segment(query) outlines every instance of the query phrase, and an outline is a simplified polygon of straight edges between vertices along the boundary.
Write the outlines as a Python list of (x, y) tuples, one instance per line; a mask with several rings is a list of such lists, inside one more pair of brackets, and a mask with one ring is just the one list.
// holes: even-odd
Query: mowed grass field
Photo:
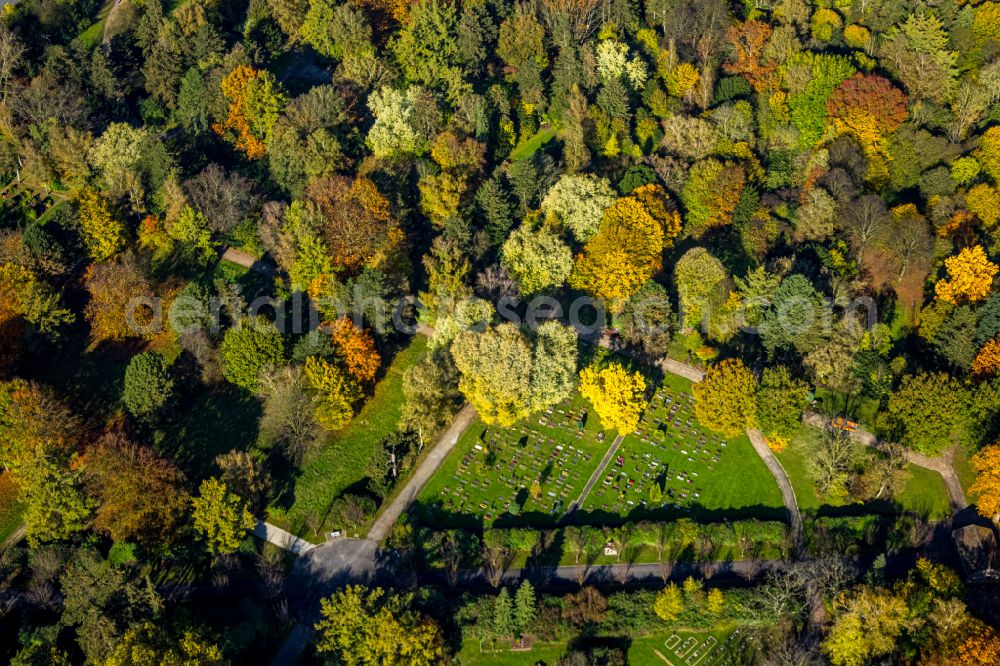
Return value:
[[(819, 430), (803, 425), (785, 450), (776, 455), (785, 469), (793, 486), (800, 509), (804, 513), (815, 513), (823, 508), (846, 506), (852, 502), (817, 496), (809, 467), (811, 448), (817, 445), (822, 434)], [(943, 479), (936, 472), (908, 464), (906, 470), (909, 476), (903, 488), (894, 498), (895, 508), (925, 516), (931, 519), (944, 519), (950, 515), (949, 501)], [(870, 509), (884, 512), (886, 508), (892, 510), (893, 504), (872, 504)], [(870, 450), (862, 450), (862, 455), (875, 455)]]
[[(639, 434), (629, 434), (576, 513), (581, 522), (600, 524), (631, 520), (688, 517), (707, 520), (737, 518), (783, 519), (783, 504), (779, 488), (745, 435), (729, 441), (698, 426), (691, 410), (690, 381), (669, 375), (658, 390)], [(597, 415), (579, 394), (549, 414), (536, 415), (509, 429), (490, 428), (479, 422), (464, 434), (456, 448), (421, 493), (417, 511), (424, 523), (436, 527), (470, 527), (548, 525), (557, 522), (577, 497), (611, 445), (616, 433), (602, 432)], [(671, 427), (681, 412), (684, 418), (674, 434), (669, 429), (664, 437), (651, 433), (670, 411), (670, 404), (683, 405), (683, 411), (672, 414)], [(668, 492), (657, 506), (650, 505), (649, 488), (654, 481), (666, 486)], [(529, 492), (534, 481), (540, 480), (540, 499), (532, 499)], [(706, 447), (712, 446), (708, 453), (695, 453), (694, 445)], [(576, 420), (583, 411), (586, 415), (582, 427)]]
[[(588, 496), (583, 509), (601, 516), (668, 518), (682, 517), (703, 518), (740, 517), (781, 518), (782, 497), (773, 477), (744, 435), (729, 440), (701, 426), (694, 415), (690, 381), (669, 374), (657, 389), (637, 431), (626, 436), (614, 459), (602, 473), (601, 479)], [(650, 492), (655, 483), (664, 491), (658, 502), (651, 499)]]
[[(304, 461), (294, 485), (288, 507), (272, 506), (269, 512), (269, 520), (304, 537), (313, 538), (324, 530), (330, 506), (340, 495), (354, 487), (361, 486), (366, 478), (366, 468), (376, 444), (397, 429), (404, 397), (402, 388), (404, 372), (416, 363), (426, 348), (426, 339), (417, 335), (408, 346), (398, 352), (376, 387), (373, 395), (344, 429), (330, 435), (320, 448)], [(314, 533), (306, 527), (307, 522), (318, 525)]]
[[(627, 663), (631, 666), (687, 666), (685, 659), (676, 655), (680, 649), (687, 659), (701, 647), (704, 651), (697, 662), (700, 666), (726, 663), (726, 657), (730, 655), (736, 660), (731, 663), (741, 663), (742, 643), (734, 639), (727, 646), (727, 641), (733, 634), (733, 629), (728, 627), (704, 631), (678, 629), (676, 632), (669, 630), (656, 631), (648, 635), (623, 639), (627, 646)], [(563, 642), (536, 643), (530, 650), (518, 652), (507, 650), (491, 651), (487, 648), (483, 650), (474, 638), (463, 642), (461, 649), (456, 656), (456, 662), (464, 666), (533, 666), (537, 664), (552, 666), (570, 651), (569, 645)]]
[[(453, 451), (419, 496), (419, 510), (425, 523), (435, 526), (468, 527), (552, 524), (557, 521), (578, 497), (615, 437), (615, 433), (603, 431), (596, 415), (585, 400), (578, 394), (545, 413), (535, 415), (510, 428), (492, 427), (478, 421), (464, 433)], [(539, 485), (540, 495), (533, 499), (529, 491), (536, 480)]]

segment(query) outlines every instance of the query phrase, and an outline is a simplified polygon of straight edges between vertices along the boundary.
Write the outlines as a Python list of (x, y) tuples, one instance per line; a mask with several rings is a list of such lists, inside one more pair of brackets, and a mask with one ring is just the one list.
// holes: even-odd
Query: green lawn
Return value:
[[(816, 494), (814, 484), (809, 471), (809, 452), (821, 436), (820, 430), (803, 425), (785, 450), (776, 455), (788, 474), (801, 511), (805, 513), (815, 513), (822, 508), (845, 506), (851, 502), (821, 498)], [(907, 471), (911, 475), (902, 491), (894, 499), (902, 509), (935, 518), (946, 518), (950, 513), (947, 491), (943, 481), (937, 473), (908, 464)], [(880, 506), (876, 504), (871, 507), (875, 511), (884, 512), (888, 505)], [(865, 455), (872, 455), (871, 450), (865, 450)]]
[[(738, 637), (734, 635), (732, 641), (726, 642), (734, 632), (730, 626), (709, 631), (676, 630), (657, 633), (632, 639), (627, 656), (627, 663), (631, 666), (661, 666), (668, 664), (675, 666), (688, 666), (688, 659), (699, 664), (714, 664), (718, 658), (730, 650), (734, 656), (740, 654)], [(697, 651), (701, 656), (693, 659)], [(735, 663), (745, 663), (738, 659)]]
[[(433, 525), (476, 527), (480, 526), (522, 524), (542, 525), (556, 522), (577, 498), (614, 439), (614, 433), (602, 431), (597, 417), (582, 397), (576, 395), (548, 412), (534, 416), (508, 429), (487, 426), (479, 421), (466, 431), (451, 454), (421, 493), (420, 502), (428, 509), (424, 513), (426, 522)], [(530, 496), (530, 488), (537, 479), (542, 493), (537, 500)]]
[[(270, 510), (269, 519), (302, 537), (314, 537), (323, 531), (331, 503), (351, 487), (362, 484), (366, 477), (366, 467), (376, 443), (396, 430), (403, 401), (402, 381), (403, 373), (415, 364), (426, 348), (426, 341), (418, 336), (395, 356), (372, 396), (348, 426), (330, 436), (319, 450), (303, 462), (290, 497), (280, 498)], [(316, 532), (310, 532), (306, 522), (316, 525)]]
[(17, 489), (10, 472), (0, 472), (0, 546), (20, 526), (23, 508), (17, 499)]
[(461, 649), (456, 657), (456, 662), (463, 666), (535, 666), (536, 664), (553, 665), (567, 652), (567, 646), (564, 642), (535, 644), (531, 650), (518, 652), (503, 650), (497, 652), (487, 651), (481, 651), (478, 641), (471, 639), (464, 642)]
[[(977, 474), (968, 456), (960, 450), (954, 461), (954, 466), (955, 472), (963, 489), (967, 494), (971, 485), (975, 482)], [(974, 498), (968, 498), (971, 500)]]
[(931, 519), (944, 519), (950, 516), (951, 512), (947, 489), (941, 476), (936, 472), (912, 465), (908, 465), (907, 470), (911, 475), (906, 484), (905, 488), (896, 496), (896, 500), (905, 510), (929, 517)]
[(99, 11), (94, 23), (88, 28), (79, 34), (78, 39), (89, 49), (95, 48), (103, 39), (105, 23), (107, 19), (108, 15), (115, 4), (116, 0), (107, 0)]
[(775, 455), (784, 468), (792, 485), (801, 512), (813, 512), (825, 505), (829, 506), (831, 502), (827, 499), (822, 499), (817, 495), (814, 484), (809, 471), (809, 452), (821, 436), (821, 431), (808, 426), (802, 425), (785, 450)]
[[(780, 518), (783, 503), (779, 488), (745, 435), (728, 440), (700, 426), (694, 415), (694, 400), (687, 380), (669, 374), (655, 395), (636, 432), (629, 434), (584, 503), (583, 509), (601, 515), (640, 517), (680, 517), (686, 515), (696, 518), (747, 517)], [(656, 504), (650, 500), (650, 490), (654, 483), (664, 489), (662, 500)]]
[(515, 146), (509, 156), (509, 160), (520, 160), (525, 159), (531, 156), (539, 149), (553, 139), (556, 135), (556, 130), (550, 126), (542, 128), (531, 137)]

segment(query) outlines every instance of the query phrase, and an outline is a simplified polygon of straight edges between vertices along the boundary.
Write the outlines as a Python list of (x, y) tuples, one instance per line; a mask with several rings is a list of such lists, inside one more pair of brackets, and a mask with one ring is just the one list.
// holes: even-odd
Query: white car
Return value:
[(342, 535), (342, 531), (338, 530), (328, 532), (328, 537), (329, 539), (333, 539), (340, 538)]

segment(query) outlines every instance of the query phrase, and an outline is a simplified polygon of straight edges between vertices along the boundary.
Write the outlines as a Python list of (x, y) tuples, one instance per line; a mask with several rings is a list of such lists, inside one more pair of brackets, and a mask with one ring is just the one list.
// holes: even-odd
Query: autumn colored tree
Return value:
[(662, 224), (652, 216), (646, 206), (634, 197), (623, 197), (605, 211), (599, 230), (587, 243), (582, 254), (578, 255), (569, 284), (605, 301), (612, 312), (620, 312), (629, 298), (656, 273), (662, 268), (662, 254), (667, 241)]
[(619, 363), (611, 363), (603, 367), (589, 366), (580, 372), (580, 394), (590, 401), (601, 420), (602, 426), (624, 435), (635, 430), (643, 413), (649, 404), (645, 399), (646, 381), (639, 372), (631, 372)]
[(719, 260), (710, 254), (708, 250), (702, 247), (696, 247), (687, 251), (675, 264), (675, 274), (680, 304), (681, 320), (684, 328), (690, 330), (700, 325), (710, 317), (714, 308), (722, 305), (726, 297), (723, 284), (727, 277), (727, 273)]
[(127, 232), (123, 222), (112, 211), (107, 201), (93, 190), (85, 190), (80, 195), (78, 203), (78, 211), (81, 233), (90, 258), (98, 262), (107, 261), (121, 251), (127, 243)]
[(552, 187), (541, 202), (541, 209), (546, 215), (554, 217), (573, 234), (578, 241), (585, 242), (591, 239), (598, 230), (605, 212), (616, 200), (614, 191), (607, 179), (602, 179), (590, 174), (564, 174)]
[(972, 364), (972, 372), (978, 378), (992, 377), (1000, 374), (1000, 339), (991, 339), (978, 352)]
[(984, 626), (974, 632), (959, 645), (957, 651), (959, 662), (964, 666), (989, 666), (1000, 663), (1000, 637), (994, 629), (988, 626)]
[(869, 179), (888, 177), (886, 138), (903, 123), (907, 116), (907, 96), (889, 81), (881, 76), (858, 73), (842, 82), (833, 90), (826, 107), (834, 128), (838, 134), (849, 134), (857, 139), (869, 158)]
[(61, 402), (40, 386), (20, 379), (0, 383), (0, 465), (16, 473), (23, 464), (38, 456), (54, 456), (66, 459), (77, 446), (81, 428), (78, 418)]
[(975, 157), (979, 162), (984, 172), (992, 179), (995, 184), (1000, 184), (1000, 126), (991, 126), (981, 137), (979, 147), (975, 153)]
[(978, 473), (975, 482), (969, 489), (970, 493), (977, 497), (976, 505), (980, 514), (997, 522), (1000, 522), (1000, 444), (993, 444), (984, 448), (971, 458), (971, 463)]
[(486, 328), (483, 332), (465, 331), (457, 336), (451, 346), (451, 352), (460, 374), (459, 390), (478, 411), (484, 423), (509, 427), (533, 413), (558, 403), (571, 394), (577, 359), (576, 335), (573, 330), (555, 321), (541, 324), (533, 340), (511, 323)]
[(286, 97), (279, 84), (270, 72), (255, 69), (247, 65), (238, 65), (222, 80), (222, 93), (229, 101), (228, 116), (222, 123), (213, 124), (213, 130), (220, 136), (233, 143), (236, 149), (246, 154), (250, 160), (262, 159), (266, 153), (266, 143), (274, 126), (286, 103)]
[(527, 220), (511, 234), (502, 246), (502, 264), (510, 276), (517, 281), (521, 294), (526, 297), (562, 286), (573, 269), (573, 255), (570, 249), (552, 229), (544, 225), (536, 226)]
[(309, 383), (319, 396), (319, 401), (315, 409), (316, 421), (327, 430), (336, 431), (347, 425), (353, 415), (353, 404), (362, 397), (361, 390), (356, 380), (340, 367), (318, 357), (311, 356), (305, 361), (304, 372)]
[(337, 353), (348, 373), (359, 382), (365, 383), (374, 380), (380, 366), (381, 358), (375, 347), (375, 342), (370, 332), (355, 325), (351, 319), (345, 317), (326, 325)]
[(160, 329), (160, 322), (156, 319), (155, 298), (149, 282), (134, 256), (128, 255), (113, 261), (90, 266), (85, 275), (85, 285), (91, 297), (85, 308), (85, 315), (91, 326), (91, 335), (95, 342), (103, 340), (118, 340), (130, 338), (150, 338)]
[(306, 188), (305, 200), (307, 205), (315, 207), (320, 236), (333, 260), (334, 266), (353, 274), (362, 267), (383, 268), (396, 259), (404, 238), (403, 232), (391, 214), (388, 200), (381, 194), (373, 182), (367, 178), (360, 177), (353, 180), (339, 176), (312, 181)]
[(675, 583), (671, 583), (654, 597), (653, 610), (657, 617), (664, 622), (674, 622), (684, 609), (684, 600), (680, 589)]
[(375, 588), (367, 589), (360, 586), (349, 586), (320, 601), (322, 618), (315, 626), (318, 633), (317, 650), (344, 664), (379, 664), (404, 663), (416, 666), (429, 666), (440, 663), (445, 656), (443, 634), (434, 621), (410, 609), (412, 595)]
[(94, 528), (108, 534), (114, 541), (134, 541), (146, 547), (153, 547), (172, 542), (177, 536), (179, 527), (187, 513), (189, 498), (183, 487), (184, 476), (171, 462), (158, 456), (152, 449), (134, 444), (118, 434), (104, 438), (86, 452), (84, 463), (90, 494), (99, 501), (94, 516)]
[(744, 168), (737, 164), (725, 164), (714, 159), (708, 159), (697, 163), (691, 168), (681, 194), (681, 199), (686, 211), (686, 220), (688, 232), (695, 236), (700, 236), (709, 229), (730, 224), (746, 183), (746, 173)]
[(40, 332), (52, 338), (57, 337), (61, 328), (75, 321), (75, 314), (64, 305), (58, 293), (34, 271), (25, 266), (13, 263), (0, 264), (0, 325), (3, 329), (2, 335), (10, 338), (10, 345), (16, 345), (14, 341), (23, 330), (22, 323), (27, 322), (31, 324)]
[(905, 630), (909, 617), (906, 600), (887, 591), (864, 586), (851, 595), (838, 600), (835, 610), (835, 619), (827, 637), (822, 646), (823, 651), (835, 666), (861, 666), (871, 660), (891, 654), (895, 649), (897, 640)]
[(738, 359), (727, 359), (709, 368), (703, 381), (693, 385), (692, 389), (695, 399), (695, 414), (701, 424), (728, 437), (733, 437), (756, 424), (757, 400), (757, 382), (751, 371)]
[(139, 664), (162, 664), (220, 666), (228, 663), (219, 647), (190, 629), (181, 632), (178, 638), (160, 624), (149, 622), (143, 623), (129, 628), (104, 662), (104, 666), (135, 666)]
[(723, 65), (726, 72), (743, 76), (754, 88), (757, 92), (763, 92), (777, 87), (778, 80), (775, 65), (762, 63), (764, 48), (770, 39), (772, 32), (771, 26), (759, 20), (749, 20), (732, 26), (727, 30), (726, 39), (735, 50), (736, 61)]
[(213, 555), (229, 554), (236, 551), (246, 532), (254, 526), (254, 518), (247, 509), (243, 500), (230, 492), (226, 484), (211, 477), (201, 483), (198, 496), (192, 499), (192, 513), (193, 527), (200, 540), (204, 542), (207, 550)]
[(758, 391), (757, 410), (758, 425), (771, 445), (789, 441), (800, 427), (802, 414), (809, 402), (809, 386), (805, 381), (793, 377), (786, 367), (781, 365), (765, 368)]
[(959, 254), (944, 260), (948, 278), (940, 279), (935, 285), (935, 291), (938, 298), (956, 304), (981, 301), (987, 298), (991, 292), (993, 280), (1000, 268), (989, 260), (981, 246), (978, 245), (961, 250)]
[(45, 455), (36, 455), (25, 461), (20, 468), (18, 477), (20, 489), (19, 498), (24, 507), (23, 518), (25, 526), (25, 535), (30, 545), (35, 546), (41, 543), (68, 539), (86, 529), (94, 503), (85, 495), (83, 487), (83, 473), (77, 464), (79, 458), (73, 457), (68, 458)]

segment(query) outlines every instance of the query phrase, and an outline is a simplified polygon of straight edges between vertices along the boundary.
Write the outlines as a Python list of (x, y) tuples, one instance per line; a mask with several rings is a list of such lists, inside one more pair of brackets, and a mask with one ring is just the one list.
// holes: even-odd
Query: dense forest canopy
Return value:
[[(773, 456), (801, 436), (804, 411), (849, 417), (888, 444), (865, 455), (843, 432), (821, 432), (809, 446), (807, 491), (838, 507), (893, 503), (905, 491), (913, 459), (956, 469), (985, 526), (1000, 515), (1000, 2), (978, 0), (21, 0), (0, 11), (0, 584), (0, 655), (19, 663), (258, 663), (270, 658), (291, 628), (282, 555), (246, 536), (265, 517), (314, 540), (334, 526), (367, 531), (465, 403), (487, 431), (545, 419), (580, 395), (615, 442), (637, 431), (659, 390), (655, 367), (665, 356), (705, 379), (692, 387), (694, 420), (727, 440), (758, 429)], [(847, 538), (846, 517), (823, 516), (810, 523), (810, 559), (788, 546), (799, 532), (760, 521), (754, 538), (790, 563), (756, 587), (724, 592), (699, 581), (607, 596), (589, 586), (563, 597), (537, 596), (529, 582), (493, 596), (444, 597), (440, 590), (348, 587), (316, 604), (316, 654), (339, 663), (442, 663), (478, 640), (479, 649), (524, 634), (576, 646), (575, 637), (639, 636), (669, 627), (747, 627), (772, 635), (755, 658), (771, 663), (1000, 663), (996, 606), (964, 590), (951, 570), (898, 545), (921, 530), (870, 522)], [(434, 530), (413, 514), (400, 520), (387, 543), (414, 576), (426, 565), (454, 573), (470, 562), (491, 571), (515, 552), (539, 553), (558, 531), (576, 562), (598, 542), (620, 556), (631, 547), (705, 556), (721, 543), (746, 557), (750, 536), (735, 537), (747, 515), (719, 516), (726, 528), (689, 522), (501, 530)], [(851, 554), (877, 531), (888, 554), (908, 553), (903, 572), (838, 560), (818, 575), (816, 561)], [(567, 664), (624, 662), (621, 649), (583, 642), (559, 657)], [(647, 498), (659, 506), (667, 489), (657, 480)], [(541, 499), (543, 477), (522, 494)], [(848, 539), (838, 554), (819, 544)], [(604, 335), (611, 351), (586, 345)]]

